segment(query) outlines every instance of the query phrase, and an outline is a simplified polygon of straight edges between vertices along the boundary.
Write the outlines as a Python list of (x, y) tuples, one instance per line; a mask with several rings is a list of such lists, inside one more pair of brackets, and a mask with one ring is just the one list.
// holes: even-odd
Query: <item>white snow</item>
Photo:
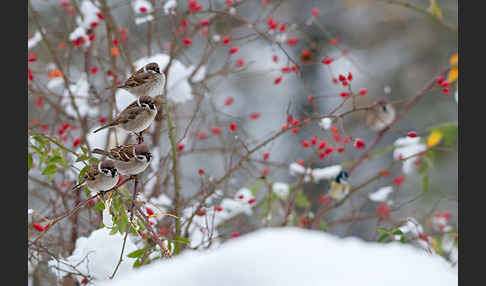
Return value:
[(458, 102), (458, 90), (456, 90), (454, 94), (454, 98), (457, 104)]
[(34, 35), (29, 39), (28, 40), (28, 49), (30, 49), (37, 45), (42, 39), (42, 36), (40, 32), (38, 31), (36, 31)]
[(321, 180), (328, 180), (334, 178), (341, 172), (342, 168), (340, 165), (334, 165), (327, 167), (323, 168), (319, 168), (313, 169), (311, 173), (315, 183), (317, 183)]
[(163, 7), (164, 11), (165, 14), (167, 15), (177, 7), (177, 2), (174, 0), (168, 0), (164, 5)]
[(231, 240), (216, 250), (207, 252), (186, 252), (170, 260), (165, 260), (148, 265), (116, 281), (99, 283), (102, 286), (162, 285), (197, 286), (202, 284), (216, 286), (222, 285), (241, 286), (245, 285), (260, 286), (277, 285), (281, 286), (292, 285), (324, 285), (328, 286), (355, 285), (365, 286), (388, 285), (400, 286), (419, 285), (455, 286), (458, 282), (457, 268), (451, 268), (447, 262), (439, 256), (426, 254), (425, 251), (410, 246), (397, 243), (384, 244), (365, 242), (357, 238), (347, 238), (343, 239), (321, 232), (291, 228), (262, 230)]
[(368, 196), (371, 201), (380, 202), (384, 202), (392, 192), (393, 191), (393, 187), (391, 186), (385, 186), (387, 187), (383, 187), (372, 193), (368, 195)]
[(92, 2), (88, 0), (85, 0), (81, 3), (80, 8), (81, 14), (83, 15), (83, 19), (82, 20), (80, 16), (76, 19), (79, 25), (86, 29), (90, 29), (91, 28), (91, 24), (95, 22), (99, 24), (100, 20), (97, 15), (100, 11)]
[(321, 119), (318, 125), (322, 128), (322, 129), (327, 130), (331, 127), (332, 120), (330, 118), (326, 117), (326, 118)]
[(277, 196), (278, 197), (282, 199), (286, 199), (289, 193), (289, 186), (287, 183), (279, 182), (275, 182), (274, 184), (273, 182), (272, 189), (273, 191)]
[[(132, 6), (134, 10), (135, 13), (140, 14), (148, 14), (152, 12), (153, 10), (152, 4), (148, 1), (146, 0), (135, 0), (132, 4)], [(141, 12), (140, 10), (142, 7), (146, 8), (146, 10), (145, 12)]]
[[(106, 228), (102, 228), (92, 232), (89, 237), (81, 237), (76, 240), (74, 253), (63, 261), (70, 265), (76, 265), (76, 269), (85, 275), (89, 275), (94, 279), (99, 281), (108, 279), (114, 271), (119, 259), (123, 242), (123, 236), (118, 233), (111, 235), (109, 234), (110, 230)], [(132, 265), (136, 259), (127, 257), (126, 255), (136, 250), (136, 247), (128, 236), (126, 243), (123, 260), (114, 279), (114, 281), (133, 271)], [(54, 259), (49, 261), (49, 266), (56, 267), (66, 271), (73, 272), (73, 269), (66, 264), (58, 262)], [(53, 270), (60, 280), (67, 274), (63, 271)], [(77, 276), (79, 280), (80, 283), (82, 279)]]
[[(427, 149), (426, 145), (420, 142), (420, 137), (411, 138), (407, 136), (408, 137), (402, 137), (397, 139), (393, 144), (397, 147), (393, 153), (393, 158), (397, 161), (400, 157), (405, 158), (421, 153)], [(402, 171), (406, 174), (410, 174), (416, 169), (414, 164), (418, 159), (418, 157), (413, 157), (408, 159), (403, 162)]]

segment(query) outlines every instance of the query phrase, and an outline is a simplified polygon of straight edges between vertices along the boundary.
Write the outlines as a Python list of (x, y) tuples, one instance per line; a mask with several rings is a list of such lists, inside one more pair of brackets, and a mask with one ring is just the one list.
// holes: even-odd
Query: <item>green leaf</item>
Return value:
[(77, 157), (76, 162), (84, 161), (89, 159), (89, 157), (85, 155), (81, 155)]
[(30, 152), (28, 155), (28, 171), (32, 168), (33, 158), (32, 159), (32, 155)]
[(396, 229), (392, 231), (392, 234), (397, 235), (403, 235), (403, 233), (400, 229)]
[(379, 242), (384, 242), (388, 237), (389, 239), (389, 235), (387, 233), (383, 233), (377, 240)]
[(128, 254), (127, 256), (131, 258), (136, 258), (142, 255), (146, 252), (146, 249), (145, 248), (143, 249), (136, 250)]
[(88, 196), (89, 197), (91, 193), (91, 190), (86, 186), (84, 186), (84, 190), (87, 197)]
[(141, 261), (142, 260), (138, 259), (134, 262), (133, 267), (135, 268), (139, 268), (141, 265)]
[(128, 219), (128, 218), (124, 209), (122, 208), (120, 212), (119, 218), (118, 221), (118, 228), (121, 234), (124, 234), (127, 230), (129, 224)]
[(92, 157), (90, 159), (89, 157), (89, 162), (93, 164), (97, 164), (101, 161), (99, 159)]
[(39, 143), (39, 146), (43, 148), (46, 144), (46, 140), (40, 136), (36, 135), (35, 136), (34, 134), (33, 139)]
[(42, 173), (44, 175), (51, 175), (55, 173), (56, 173), (57, 169), (57, 166), (54, 164), (48, 164), (45, 168)]
[(105, 209), (105, 204), (101, 201), (99, 202), (94, 206), (96, 207), (93, 207), (93, 210), (97, 211), (101, 211)]
[(88, 151), (86, 147), (82, 146), (80, 147), (83, 153), (86, 154), (88, 153)]
[(390, 232), (391, 231), (385, 228), (379, 227), (377, 230), (377, 232), (389, 234)]
[(190, 243), (189, 239), (183, 237), (179, 237), (175, 239), (172, 241), (183, 243), (188, 244)]
[(311, 206), (309, 201), (301, 189), (297, 193), (295, 201), (297, 207), (304, 208)]
[(46, 164), (54, 164), (62, 162), (63, 158), (59, 155), (56, 155), (48, 157), (47, 161), (46, 159)]
[(90, 166), (85, 166), (80, 172), (79, 176), (78, 177), (78, 181), (81, 181), (83, 178), (85, 174), (90, 168)]
[(422, 192), (427, 192), (429, 188), (429, 178), (427, 173), (424, 173), (422, 177)]
[(400, 242), (402, 243), (406, 243), (406, 239), (405, 236), (403, 236), (400, 238)]

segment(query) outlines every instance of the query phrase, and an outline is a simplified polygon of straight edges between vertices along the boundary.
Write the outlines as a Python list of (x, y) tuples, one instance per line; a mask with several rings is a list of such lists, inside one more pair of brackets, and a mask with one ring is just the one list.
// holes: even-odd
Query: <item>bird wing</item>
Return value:
[(94, 181), (96, 178), (100, 173), (97, 167), (98, 166), (93, 166), (87, 171), (83, 177), (84, 180), (90, 181)]
[(119, 124), (126, 123), (131, 120), (134, 120), (139, 114), (143, 112), (143, 109), (139, 107), (138, 106), (136, 102), (134, 103), (133, 103), (120, 113), (119, 115), (114, 121)]
[(133, 87), (142, 85), (153, 78), (153, 75), (149, 73), (144, 71), (142, 67), (141, 69), (138, 70), (138, 71), (125, 81), (125, 83), (119, 88), (129, 87)]
[(110, 154), (113, 159), (120, 161), (128, 162), (129, 161), (133, 158), (135, 157), (133, 153), (134, 144), (128, 144), (130, 145), (120, 146), (116, 147), (110, 150)]

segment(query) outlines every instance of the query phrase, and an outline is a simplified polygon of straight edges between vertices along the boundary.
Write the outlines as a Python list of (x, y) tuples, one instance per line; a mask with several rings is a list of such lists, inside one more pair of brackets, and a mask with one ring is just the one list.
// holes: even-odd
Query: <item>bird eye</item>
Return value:
[(142, 155), (140, 155), (136, 157), (138, 158), (136, 159), (140, 160), (144, 160), (146, 158)]
[(109, 174), (109, 170), (107, 169), (101, 169), (101, 171), (105, 174)]

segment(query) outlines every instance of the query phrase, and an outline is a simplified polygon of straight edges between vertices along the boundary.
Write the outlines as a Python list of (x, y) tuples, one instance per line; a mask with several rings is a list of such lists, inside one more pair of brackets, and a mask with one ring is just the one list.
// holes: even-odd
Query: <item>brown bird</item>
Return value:
[(154, 97), (163, 94), (166, 78), (164, 74), (160, 72), (160, 69), (158, 64), (154, 62), (148, 64), (141, 68), (127, 79), (123, 85), (116, 87), (126, 90), (136, 96), (149, 96)]
[(104, 155), (113, 160), (116, 168), (121, 174), (128, 175), (135, 175), (140, 173), (144, 171), (149, 165), (152, 159), (152, 155), (148, 147), (144, 144), (130, 144), (128, 145), (120, 146), (113, 148), (108, 152), (100, 149), (94, 149), (92, 153)]
[(395, 119), (396, 113), (395, 109), (391, 103), (386, 100), (379, 100), (373, 108), (366, 110), (366, 123), (368, 127), (372, 130), (377, 132), (382, 130), (392, 123)]
[(119, 179), (119, 175), (118, 171), (115, 166), (114, 162), (110, 160), (105, 160), (96, 165), (92, 166), (85, 174), (80, 182), (71, 189), (73, 190), (77, 190), (86, 185), (90, 189), (94, 191), (105, 191), (110, 189), (114, 187), (117, 183)]
[(136, 133), (140, 138), (142, 132), (149, 127), (154, 120), (157, 113), (157, 109), (155, 103), (155, 99), (149, 96), (141, 96), (135, 101), (127, 107), (115, 118), (93, 132), (94, 133), (106, 128), (109, 128), (118, 126), (127, 131)]

